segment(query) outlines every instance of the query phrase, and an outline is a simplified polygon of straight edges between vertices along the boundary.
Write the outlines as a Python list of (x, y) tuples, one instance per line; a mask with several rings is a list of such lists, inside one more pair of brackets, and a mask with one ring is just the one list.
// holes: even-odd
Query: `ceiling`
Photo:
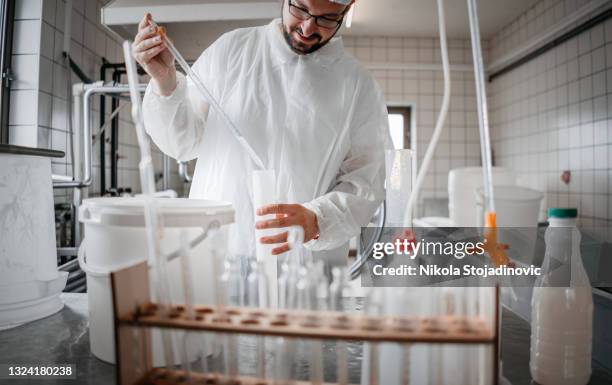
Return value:
[[(207, 46), (223, 33), (236, 28), (264, 24), (280, 14), (280, 0), (178, 0), (171, 2), (164, 0), (113, 0), (102, 9), (102, 22), (125, 39), (134, 36), (138, 22), (146, 11), (151, 12), (157, 21), (167, 26), (169, 35), (173, 37), (177, 47), (188, 58), (197, 57), (203, 47)], [(436, 0), (357, 0), (352, 27), (341, 31), (344, 35), (434, 37), (438, 32)], [(534, 5), (539, 0), (478, 0), (478, 10), (481, 35), (485, 39), (490, 37), (525, 11)], [(449, 38), (469, 38), (469, 31), (466, 0), (444, 0), (445, 6), (447, 33)]]

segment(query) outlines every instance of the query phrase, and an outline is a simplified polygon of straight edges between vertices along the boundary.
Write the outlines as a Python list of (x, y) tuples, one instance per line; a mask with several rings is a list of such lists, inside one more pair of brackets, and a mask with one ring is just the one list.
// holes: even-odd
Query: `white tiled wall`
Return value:
[[(18, 0), (16, 5), (12, 68), (16, 78), (11, 87), (10, 128), (10, 141), (14, 144), (55, 149), (67, 152), (65, 158), (52, 160), (53, 173), (71, 176), (71, 164), (69, 142), (67, 76), (71, 76), (71, 84), (80, 81), (74, 74), (69, 75), (62, 57), (64, 36), (65, 0)], [(121, 42), (117, 40), (100, 25), (100, 9), (105, 1), (91, 0), (74, 0), (71, 15), (71, 41), (70, 54), (73, 60), (91, 79), (98, 80), (103, 57), (110, 62), (123, 62)], [(139, 152), (128, 105), (120, 112), (118, 187), (132, 187), (136, 193), (140, 190), (138, 167)], [(99, 195), (99, 178), (100, 172), (99, 145), (93, 151), (93, 182), (89, 195)], [(106, 143), (106, 186), (110, 188), (110, 143)], [(99, 128), (99, 98), (94, 97), (94, 132)], [(173, 166), (172, 185), (181, 195), (184, 189)], [(70, 190), (54, 190), (57, 202), (68, 198)], [(161, 153), (154, 148), (154, 159), (157, 170), (161, 170)], [(110, 114), (110, 99), (106, 100), (107, 119)], [(107, 75), (107, 81), (113, 72), (109, 71)], [(106, 137), (111, 137), (109, 128)], [(128, 81), (124, 75), (122, 82)]]
[[(348, 36), (343, 38), (346, 49), (365, 65), (371, 67), (376, 63), (385, 65), (390, 68), (402, 67), (406, 69), (371, 69), (373, 74), (384, 92), (386, 100), (391, 105), (412, 106), (416, 118), (417, 142), (417, 151), (420, 164), (430, 140), (438, 115), (443, 93), (443, 78), (441, 68), (439, 41), (433, 38), (359, 37)], [(447, 182), (449, 170), (456, 167), (476, 166), (480, 164), (479, 137), (477, 119), (473, 72), (471, 67), (463, 68), (467, 64), (471, 64), (471, 47), (468, 40), (452, 40), (448, 40), (450, 64), (454, 68), (451, 72), (451, 99), (450, 108), (445, 127), (431, 164), (421, 197), (447, 198), (448, 193)], [(413, 69), (415, 65), (420, 65), (420, 69)], [(482, 45), (486, 51), (486, 42)], [(439, 69), (429, 65), (438, 65)]]
[[(497, 164), (515, 169), (528, 186), (546, 192), (547, 206), (578, 207), (581, 224), (589, 226), (609, 225), (612, 215), (612, 19), (600, 24), (533, 60), (489, 83), (493, 144)], [(559, 1), (542, 1), (492, 39), (491, 48), (493, 60), (510, 48), (516, 46), (587, 2), (557, 0)], [(564, 170), (571, 171), (571, 182), (566, 185), (559, 179)]]

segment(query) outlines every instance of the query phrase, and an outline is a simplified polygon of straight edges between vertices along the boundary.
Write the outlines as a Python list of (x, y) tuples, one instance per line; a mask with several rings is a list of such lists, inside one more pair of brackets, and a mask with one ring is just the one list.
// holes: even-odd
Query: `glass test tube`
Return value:
[[(256, 308), (265, 308), (269, 307), (268, 287), (269, 283), (265, 271), (264, 262), (253, 260), (251, 262), (251, 271), (247, 279), (247, 290), (248, 306)], [(263, 380), (266, 376), (265, 369), (265, 344), (266, 338), (263, 336), (256, 336), (256, 377)]]
[[(220, 279), (223, 292), (225, 295), (224, 302), (231, 306), (242, 306), (244, 297), (244, 283), (240, 268), (240, 261), (238, 257), (226, 258), (225, 265), (225, 270)], [(224, 336), (224, 357), (226, 373), (230, 379), (236, 379), (238, 375), (238, 346), (237, 335), (233, 334), (228, 334)], [(226, 313), (223, 317), (230, 317)]]
[[(182, 279), (186, 319), (195, 319), (193, 307), (193, 283), (191, 277), (191, 266), (189, 244), (186, 230), (182, 230), (180, 233), (180, 251), (181, 279)], [(189, 379), (191, 374), (191, 367), (189, 359), (189, 343), (191, 333), (183, 331), (181, 340), (182, 362), (183, 370), (185, 371), (187, 379)]]
[[(378, 343), (365, 343), (363, 348), (367, 350), (369, 360), (367, 381), (369, 385), (378, 385), (379, 381), (379, 364)], [(366, 298), (364, 309), (366, 316), (380, 316), (382, 313), (382, 290), (374, 287), (370, 289)]]
[[(291, 254), (290, 252), (284, 260), (281, 267), (281, 273), (278, 280), (278, 307), (281, 309), (295, 309), (297, 306), (297, 296), (296, 283), (298, 275), (298, 266)], [(292, 378), (292, 372), (296, 351), (295, 341), (282, 337), (278, 337), (275, 341), (275, 384), (289, 384), (295, 382)]]
[[(343, 301), (343, 292), (348, 288), (347, 273), (347, 268), (335, 267), (332, 270), (332, 281), (329, 288), (329, 306), (330, 310), (341, 312), (342, 311), (346, 311)], [(337, 378), (336, 380), (339, 385), (344, 385), (348, 384), (348, 355), (346, 342), (342, 340), (338, 340), (336, 346), (336, 364), (337, 370), (336, 374)]]

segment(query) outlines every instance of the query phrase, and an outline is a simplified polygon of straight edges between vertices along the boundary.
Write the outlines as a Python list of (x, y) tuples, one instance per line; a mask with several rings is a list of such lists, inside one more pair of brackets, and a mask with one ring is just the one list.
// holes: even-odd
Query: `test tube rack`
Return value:
[(493, 379), (496, 383), (499, 373), (499, 289), (496, 287), (493, 322), (482, 319), (443, 316), (435, 317), (397, 317), (387, 316), (375, 317), (358, 314), (324, 311), (285, 310), (238, 307), (195, 306), (190, 317), (182, 305), (175, 305), (165, 310), (163, 316), (159, 306), (151, 302), (147, 266), (145, 262), (111, 273), (113, 295), (117, 373), (118, 384), (125, 385), (207, 384), (261, 385), (272, 384), (273, 380), (241, 377), (230, 381), (219, 373), (186, 373), (180, 370), (155, 369), (152, 365), (150, 328), (164, 328), (214, 333), (258, 335), (305, 339), (360, 340), (370, 342), (390, 342), (402, 344), (482, 344), (492, 346)]

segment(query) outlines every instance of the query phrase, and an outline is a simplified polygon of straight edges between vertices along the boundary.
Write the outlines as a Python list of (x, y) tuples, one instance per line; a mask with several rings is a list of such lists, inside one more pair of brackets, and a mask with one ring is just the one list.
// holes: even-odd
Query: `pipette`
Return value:
[(246, 140), (240, 131), (235, 125), (195, 72), (191, 68), (187, 62), (176, 48), (170, 39), (167, 37), (165, 28), (159, 26), (156, 22), (151, 19), (149, 24), (154, 27), (155, 27), (159, 35), (168, 49), (174, 57), (182, 70), (190, 77), (198, 90), (206, 100), (210, 103), (214, 110), (218, 113), (222, 120), (231, 131), (234, 136), (243, 147), (259, 169), (266, 169), (262, 161), (254, 150)]
[[(149, 260), (154, 265), (154, 270), (152, 286), (155, 288), (162, 315), (169, 316), (169, 290), (167, 276), (167, 261), (161, 250), (160, 241), (163, 237), (163, 227), (158, 210), (153, 199), (155, 191), (154, 170), (150, 150), (150, 144), (145, 131), (140, 94), (138, 87), (139, 81), (136, 69), (136, 64), (132, 54), (132, 43), (126, 40), (123, 44), (124, 56), (132, 106), (132, 117), (136, 130), (141, 157), (139, 165), (141, 184), (144, 202), (144, 209)], [(162, 341), (166, 366), (170, 368), (174, 362), (171, 333), (165, 329), (162, 333)]]

